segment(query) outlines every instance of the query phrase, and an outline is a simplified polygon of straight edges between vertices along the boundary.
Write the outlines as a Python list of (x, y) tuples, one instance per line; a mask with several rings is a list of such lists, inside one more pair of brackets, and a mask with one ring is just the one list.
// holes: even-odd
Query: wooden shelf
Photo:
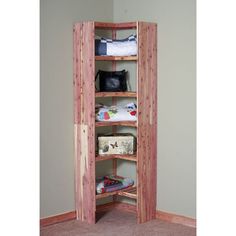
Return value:
[[(136, 190), (136, 186), (130, 186), (130, 187), (123, 189), (111, 192), (110, 192), (99, 194), (96, 195), (96, 199), (100, 199), (110, 196), (116, 195), (125, 196), (136, 199), (137, 197)], [(134, 191), (135, 189), (135, 192), (131, 192), (129, 191)]]
[(132, 22), (118, 23), (102, 22), (95, 22), (94, 25), (95, 23), (95, 28), (98, 29), (104, 29), (119, 30), (132, 29), (136, 29), (137, 27), (137, 22)]
[(101, 122), (100, 121), (96, 122), (95, 121), (95, 126), (97, 127), (112, 126), (124, 126), (137, 127), (137, 121), (120, 121), (116, 122), (106, 121)]
[(136, 94), (138, 93), (129, 91), (127, 92), (97, 92), (95, 93), (95, 97), (135, 97), (138, 95)]
[(96, 162), (108, 160), (115, 159), (125, 160), (137, 162), (137, 156), (135, 154), (131, 155), (118, 154), (115, 154), (111, 155), (97, 155), (95, 159)]
[(136, 186), (134, 186), (131, 188), (117, 193), (117, 195), (122, 196), (129, 197), (127, 198), (137, 199), (137, 190)]
[[(157, 193), (156, 186), (157, 163), (156, 159), (157, 151), (157, 57), (157, 23), (140, 22), (109, 23), (89, 21), (75, 23), (73, 31), (74, 48), (73, 46), (74, 78), (73, 82), (74, 90), (74, 143), (76, 160), (75, 176), (76, 202), (75, 204), (77, 219), (83, 222), (94, 224), (96, 221), (96, 199), (102, 199), (109, 196), (126, 197), (136, 200), (137, 223), (143, 223), (155, 219), (156, 209), (156, 197)], [(136, 70), (136, 76), (133, 78), (136, 85), (136, 92), (107, 93), (94, 91), (94, 74), (97, 68), (102, 61), (114, 70), (117, 70), (117, 64), (121, 63), (127, 66), (130, 64), (135, 64)], [(117, 175), (117, 161), (122, 159), (134, 162), (136, 169), (136, 178), (138, 185), (107, 193), (95, 195), (96, 191), (96, 164), (104, 165), (100, 161), (111, 160), (112, 164), (111, 171), (113, 175)], [(97, 127), (111, 127), (113, 133), (117, 132), (116, 126), (125, 127), (132, 127), (136, 129), (137, 133), (137, 152), (134, 156), (124, 155), (96, 155), (97, 131), (102, 128)], [(137, 41), (137, 55), (131, 56), (105, 56), (95, 55), (94, 44), (96, 30), (109, 30), (113, 39), (116, 39), (117, 30), (136, 29)], [(113, 122), (110, 120), (95, 122), (96, 101), (100, 97), (111, 97), (114, 106), (118, 97), (127, 97), (132, 100), (137, 100), (139, 111), (134, 121), (121, 121)]]
[(138, 57), (136, 56), (95, 56), (95, 60), (98, 61), (137, 61), (138, 59)]

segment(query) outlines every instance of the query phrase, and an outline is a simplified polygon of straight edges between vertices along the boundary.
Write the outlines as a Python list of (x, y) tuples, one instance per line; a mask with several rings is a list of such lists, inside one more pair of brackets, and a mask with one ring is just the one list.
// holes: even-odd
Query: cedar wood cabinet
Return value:
[[(118, 23), (106, 23), (89, 21), (85, 22), (75, 23), (73, 31), (74, 43), (73, 50), (74, 72), (74, 121), (75, 167), (75, 189), (76, 209), (77, 219), (90, 223), (96, 223), (96, 200), (107, 196), (114, 195), (113, 201), (117, 200), (114, 196), (119, 195), (136, 199), (136, 204), (137, 222), (142, 223), (155, 218), (156, 210), (156, 185), (157, 163), (157, 25), (154, 23), (138, 22)], [(136, 91), (132, 92), (95, 92), (95, 60), (111, 61), (113, 70), (115, 70), (117, 61), (135, 61), (137, 70), (136, 87)], [(134, 161), (136, 165), (137, 184), (127, 189), (96, 195), (95, 176), (95, 166), (98, 161), (104, 161), (112, 158), (114, 173), (116, 173), (116, 162), (118, 158), (130, 161)], [(95, 152), (95, 128), (108, 125), (113, 127), (120, 126), (129, 126), (137, 128), (137, 152), (133, 155), (119, 155), (97, 156)], [(135, 29), (137, 34), (138, 52), (136, 56), (95, 56), (95, 29), (99, 29), (110, 30), (114, 39), (118, 30), (124, 30)], [(137, 121), (103, 122), (95, 122), (95, 103), (96, 97), (113, 97), (115, 102), (116, 97), (131, 97), (136, 98), (137, 110)]]

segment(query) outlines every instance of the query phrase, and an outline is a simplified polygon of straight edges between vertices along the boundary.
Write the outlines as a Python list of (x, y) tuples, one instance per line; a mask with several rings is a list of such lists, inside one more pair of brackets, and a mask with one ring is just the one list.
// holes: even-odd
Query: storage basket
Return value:
[(98, 138), (98, 153), (99, 155), (110, 154), (133, 154), (135, 149), (135, 136), (129, 133), (117, 133), (115, 134), (103, 135), (99, 135)]

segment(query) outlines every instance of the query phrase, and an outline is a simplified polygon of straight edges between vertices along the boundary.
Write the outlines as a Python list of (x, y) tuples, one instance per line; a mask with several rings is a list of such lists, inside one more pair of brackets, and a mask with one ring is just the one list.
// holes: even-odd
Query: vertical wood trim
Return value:
[(157, 26), (153, 23), (138, 22), (138, 75), (137, 97), (138, 109), (138, 123), (137, 134), (138, 138), (137, 161), (137, 176), (138, 182), (137, 192), (138, 196), (137, 201), (137, 215), (138, 223), (142, 223), (150, 220), (155, 219), (156, 205), (156, 170), (157, 140), (156, 136), (157, 120), (157, 72), (156, 74), (157, 66), (157, 54), (156, 50), (157, 38)]
[(77, 23), (74, 28), (74, 83), (75, 117), (75, 146), (76, 176), (76, 211), (77, 219), (90, 223), (95, 223), (95, 212), (96, 208), (95, 191), (95, 111), (95, 86), (94, 82), (95, 72), (94, 33), (94, 22), (85, 22), (81, 23)]
[(80, 76), (81, 70), (80, 70), (81, 50), (81, 46), (80, 42), (81, 38), (81, 24), (75, 24), (73, 30), (73, 76), (74, 96), (74, 122), (77, 124), (79, 122), (80, 118), (79, 105), (80, 107), (80, 81), (81, 83)]
[[(112, 162), (113, 174), (116, 175), (117, 175), (117, 159), (113, 159)], [(116, 71), (116, 61), (112, 61), (112, 71)], [(116, 105), (117, 103), (117, 99), (116, 97), (112, 97), (112, 105)], [(116, 39), (116, 30), (113, 29), (112, 32), (112, 39)], [(112, 127), (112, 132), (115, 133), (117, 132), (117, 127), (115, 126)], [(113, 197), (113, 201), (116, 201), (117, 200), (117, 196), (115, 194)]]

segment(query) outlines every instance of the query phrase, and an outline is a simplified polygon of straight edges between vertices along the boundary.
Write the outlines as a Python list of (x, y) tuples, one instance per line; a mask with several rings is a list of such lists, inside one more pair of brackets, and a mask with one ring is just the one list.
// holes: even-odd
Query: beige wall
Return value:
[(132, 0), (126, 1), (114, 0), (113, 11), (115, 22), (124, 21), (149, 21), (158, 23), (158, 118), (158, 167), (157, 184), (158, 192), (157, 197), (158, 209), (161, 210), (191, 217), (196, 217), (196, 71), (195, 50), (196, 44), (195, 40), (196, 20), (195, 13), (196, 9), (194, 0)]
[(73, 144), (73, 87), (72, 40), (73, 23), (79, 21), (89, 20), (112, 21), (112, 6), (113, 2), (109, 0), (41, 0), (41, 86), (41, 106), (40, 104), (41, 112), (41, 139), (40, 184), (40, 218), (74, 210), (74, 167)]
[(41, 218), (74, 210), (74, 168), (73, 145), (73, 128), (72, 51), (72, 26), (74, 22), (88, 20), (111, 21), (150, 21), (158, 23), (158, 58), (159, 62), (158, 101), (158, 197), (158, 209), (165, 211), (192, 217), (195, 217), (195, 204), (196, 172), (195, 160), (196, 156), (195, 137), (196, 133), (195, 126), (196, 109), (195, 98), (195, 0), (148, 0), (144, 1), (138, 0), (120, 1), (122, 0), (85, 0), (41, 0), (41, 109), (41, 135), (40, 190)]

